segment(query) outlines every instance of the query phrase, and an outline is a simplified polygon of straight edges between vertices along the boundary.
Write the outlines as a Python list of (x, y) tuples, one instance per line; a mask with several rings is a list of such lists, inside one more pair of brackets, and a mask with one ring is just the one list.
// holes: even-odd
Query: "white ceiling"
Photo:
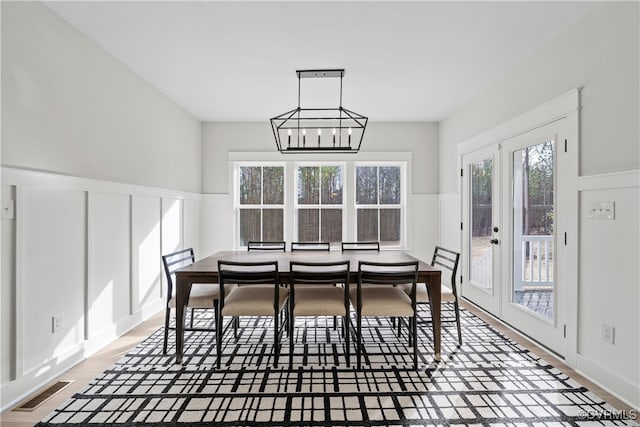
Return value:
[[(263, 121), (297, 106), (297, 69), (345, 68), (343, 106), (367, 116), (373, 121), (437, 121), (445, 117), (597, 6), (597, 2), (313, 2), (307, 1), (291, 2), (158, 2), (154, 1), (124, 2), (73, 1), (44, 3), (50, 8), (195, 117), (203, 121)], [(338, 105), (339, 79), (303, 79), (302, 107), (325, 105), (330, 94), (332, 106)]]

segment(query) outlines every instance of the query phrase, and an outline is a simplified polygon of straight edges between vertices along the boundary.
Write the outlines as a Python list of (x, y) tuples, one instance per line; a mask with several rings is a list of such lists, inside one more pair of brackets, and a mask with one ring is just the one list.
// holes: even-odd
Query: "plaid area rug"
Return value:
[[(212, 332), (187, 332), (185, 336), (185, 364), (174, 365), (173, 348), (162, 356), (163, 329), (157, 331), (37, 425), (151, 425), (281, 426), (478, 425), (636, 425), (633, 421), (621, 419), (620, 414), (582, 386), (511, 341), (469, 312), (462, 310), (463, 345), (458, 349), (455, 326), (443, 327), (442, 362), (433, 364), (430, 324), (419, 327), (421, 368), (414, 372), (405, 335), (399, 338), (386, 319), (371, 320), (362, 327), (367, 352), (361, 371), (355, 369), (355, 354), (350, 368), (346, 367), (340, 331), (332, 329), (332, 319), (297, 319), (293, 367), (289, 369), (288, 358), (289, 352), (288, 339), (284, 336), (279, 368), (273, 368), (271, 321), (263, 319), (242, 318), (237, 341), (229, 331), (225, 337), (224, 357), (221, 370), (215, 370), (215, 341)], [(201, 315), (197, 322), (211, 322), (205, 315)]]

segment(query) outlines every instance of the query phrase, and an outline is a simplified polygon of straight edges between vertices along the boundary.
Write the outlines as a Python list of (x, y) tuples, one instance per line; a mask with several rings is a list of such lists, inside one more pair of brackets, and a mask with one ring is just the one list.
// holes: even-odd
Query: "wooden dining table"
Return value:
[(277, 261), (280, 279), (283, 284), (289, 283), (289, 261), (319, 262), (350, 261), (351, 283), (357, 283), (358, 261), (388, 262), (419, 261), (418, 272), (418, 283), (424, 283), (429, 287), (431, 311), (434, 328), (434, 356), (436, 361), (440, 361), (441, 345), (441, 270), (403, 251), (393, 250), (381, 251), (297, 251), (291, 252), (269, 251), (223, 251), (213, 254), (175, 272), (176, 285), (176, 364), (181, 364), (183, 359), (184, 327), (184, 317), (188, 293), (192, 284), (218, 284), (218, 260), (251, 262), (264, 261)]

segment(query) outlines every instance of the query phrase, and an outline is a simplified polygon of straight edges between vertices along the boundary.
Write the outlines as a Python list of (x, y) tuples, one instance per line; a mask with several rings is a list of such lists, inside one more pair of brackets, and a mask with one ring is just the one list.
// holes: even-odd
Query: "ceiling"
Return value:
[[(166, 2), (162, 1), (122, 2), (75, 1), (71, 2), (45, 2), (47, 6), (200, 121), (263, 121), (297, 106), (297, 69), (344, 68), (343, 106), (367, 116), (373, 121), (440, 121), (597, 6), (597, 2), (364, 2), (299, 2), (236, 1)], [(339, 102), (339, 79), (302, 79), (302, 107), (337, 106)]]

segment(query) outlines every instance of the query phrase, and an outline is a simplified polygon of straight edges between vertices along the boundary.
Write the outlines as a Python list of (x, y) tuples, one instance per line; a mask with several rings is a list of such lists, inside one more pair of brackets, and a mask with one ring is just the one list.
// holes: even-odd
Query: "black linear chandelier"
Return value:
[[(283, 153), (329, 152), (357, 153), (360, 148), (368, 119), (364, 116), (342, 107), (342, 81), (345, 73), (345, 69), (324, 69), (320, 70), (297, 70), (298, 84), (298, 107), (270, 119), (271, 124), (278, 150)], [(338, 108), (300, 108), (300, 82), (301, 78), (340, 78), (340, 101)]]

